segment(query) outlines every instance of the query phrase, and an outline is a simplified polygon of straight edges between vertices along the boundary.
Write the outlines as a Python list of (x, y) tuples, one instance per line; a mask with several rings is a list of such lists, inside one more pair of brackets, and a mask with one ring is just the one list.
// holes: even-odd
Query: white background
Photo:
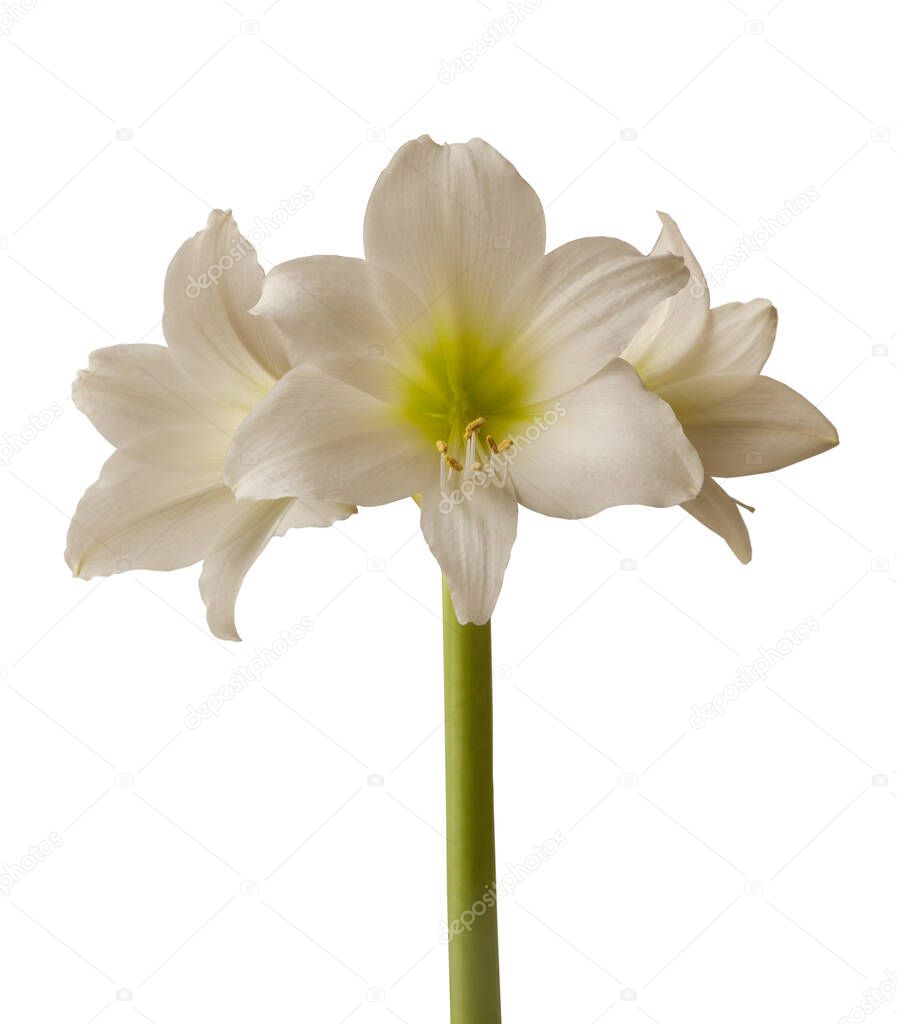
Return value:
[[(272, 544), (247, 580), (237, 612), (245, 643), (220, 643), (206, 632), (195, 569), (72, 581), (61, 557), (68, 517), (109, 449), (70, 402), (70, 381), (95, 347), (161, 338), (161, 284), (169, 258), (215, 206), (232, 207), (245, 232), (305, 185), (315, 198), (262, 243), (263, 264), (321, 251), (360, 256), (363, 209), (375, 178), (400, 142), (427, 131), (440, 142), (482, 135), (510, 157), (546, 203), (550, 246), (587, 234), (613, 234), (650, 249), (660, 208), (673, 214), (707, 270), (809, 188), (819, 197), (714, 290), (714, 304), (769, 296), (780, 309), (779, 337), (768, 371), (813, 399), (841, 430), (840, 449), (768, 477), (743, 478), (730, 490), (758, 508), (750, 523), (756, 557), (747, 568), (681, 510), (615, 509), (583, 524), (546, 520), (525, 511), (495, 620), (498, 864), (516, 866), (557, 831), (566, 844), (501, 902), (502, 970), (506, 1021), (696, 1024), (862, 1020), (862, 994), (896, 968), (897, 752), (893, 661), (897, 602), (894, 462), (897, 310), (893, 298), (897, 120), (893, 6), (883, 1), (813, 4), (809, 0), (599, 3), (548, 0), (450, 82), (439, 69), (478, 43), (504, 3), (353, 2), (9, 2), (1, 9), (0, 80), (4, 92), (0, 202), (2, 317), (3, 534), (0, 859), (12, 868), (54, 832), (62, 844), (0, 896), (1, 1017), (19, 1024), (185, 1024), (195, 1022), (447, 1022), (446, 950), (439, 942), (444, 880), (439, 579), (409, 501), (364, 513), (332, 530), (296, 532)], [(191, 730), (184, 716), (306, 615), (313, 628), (213, 719)], [(692, 716), (757, 659), (810, 619), (818, 628), (700, 729)]]

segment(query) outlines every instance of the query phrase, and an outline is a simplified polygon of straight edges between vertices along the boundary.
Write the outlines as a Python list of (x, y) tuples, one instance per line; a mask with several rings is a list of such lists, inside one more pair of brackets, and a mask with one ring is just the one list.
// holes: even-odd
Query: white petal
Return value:
[(708, 475), (727, 477), (770, 472), (828, 450), (838, 443), (837, 431), (827, 418), (806, 399), (782, 383), (767, 377), (748, 374), (733, 374), (680, 381), (658, 392), (674, 409), (690, 440), (699, 453)]
[(652, 250), (653, 254), (670, 253), (679, 256), (683, 259), (690, 275), (692, 283), (696, 286), (693, 292), (695, 296), (701, 291), (705, 300), (705, 305), (709, 305), (709, 290), (700, 265), (694, 254), (686, 242), (676, 222), (668, 214), (658, 211), (658, 216), (662, 225), (660, 234)]
[(540, 260), (521, 279), (514, 300), (518, 324), (508, 345), (510, 365), (518, 372), (532, 378), (528, 388), (532, 400), (549, 398), (583, 384), (624, 350), (660, 301), (680, 290), (689, 277), (680, 258), (668, 255), (646, 257), (624, 242), (611, 238), (584, 238), (563, 245)]
[(431, 321), (422, 303), (392, 274), (363, 260), (331, 256), (314, 256), (290, 261), (274, 268), (267, 276), (261, 298), (253, 312), (272, 319), (286, 336), (294, 364), (306, 360), (331, 374), (386, 400), (394, 400), (407, 381), (414, 339), (426, 332)]
[(474, 487), (470, 495), (455, 494), (453, 499), (432, 486), (424, 490), (421, 509), (421, 529), (445, 576), (458, 621), (462, 624), (472, 622), (481, 625), (490, 619), (498, 598), (517, 528), (517, 501), (510, 480), (502, 487), (493, 481)]
[(708, 329), (701, 347), (682, 369), (680, 380), (697, 376), (738, 373), (758, 374), (770, 355), (775, 338), (778, 318), (776, 308), (766, 299), (756, 299), (747, 303), (734, 302), (710, 310)]
[(114, 445), (120, 446), (148, 431), (177, 426), (189, 428), (206, 422), (215, 405), (192, 385), (167, 348), (159, 345), (138, 344), (113, 346), (95, 351), (90, 355), (88, 369), (79, 371), (72, 387), (72, 397), (77, 408), (90, 418), (97, 430)]
[(479, 138), (464, 144), (437, 145), (426, 135), (401, 147), (377, 181), (368, 204), (364, 227), (365, 258), (388, 270), (410, 287), (424, 304), (431, 306), (446, 331), (467, 332), (483, 329), (500, 318), (511, 285), (521, 269), (542, 257), (545, 243), (545, 218), (538, 196), (504, 157)]
[(669, 406), (643, 387), (635, 371), (623, 360), (615, 360), (583, 387), (559, 399), (552, 405), (534, 410), (530, 425), (519, 433), (512, 449), (511, 471), (520, 503), (543, 514), (561, 518), (585, 518), (613, 505), (638, 504), (661, 507), (679, 504), (698, 495), (703, 479), (702, 465)]
[(277, 501), (235, 502), (231, 520), (219, 536), (215, 538), (211, 551), (206, 555), (200, 579), (200, 592), (207, 609), (207, 621), (212, 632), (221, 639), (240, 640), (235, 623), (235, 603), (245, 575), (273, 536), (282, 534), (291, 526), (327, 526), (338, 519), (344, 519), (354, 511), (353, 507), (328, 503), (282, 499)]
[(682, 257), (690, 276), (687, 283), (680, 291), (657, 306), (628, 348), (622, 352), (623, 358), (635, 366), (646, 385), (653, 390), (662, 383), (682, 379), (681, 364), (689, 359), (702, 344), (708, 323), (709, 291), (701, 268), (674, 221), (667, 214), (658, 213), (663, 227), (651, 253), (670, 253)]
[(86, 492), (78, 505), (69, 530), (65, 559), (75, 575), (85, 579), (131, 569), (169, 570), (189, 565), (205, 557), (216, 535), (230, 521), (235, 503), (233, 495), (220, 481), (219, 472), (199, 473), (195, 469), (179, 470), (165, 469), (135, 461), (124, 452), (116, 452), (106, 462), (97, 481)]
[(248, 314), (260, 297), (264, 275), (252, 246), (239, 232), (230, 212), (212, 211), (206, 228), (184, 243), (170, 264), (165, 283), (165, 312), (163, 326), (168, 345), (194, 382), (215, 396), (232, 402), (253, 404), (289, 367), (285, 344), (277, 327), (271, 322)]
[(711, 477), (706, 476), (702, 490), (696, 498), (682, 504), (682, 508), (709, 529), (726, 541), (732, 551), (742, 563), (747, 564), (751, 559), (752, 552), (749, 534), (741, 513), (739, 503), (725, 492)]
[(179, 427), (157, 430), (143, 434), (122, 446), (119, 451), (137, 461), (175, 472), (184, 472), (204, 479), (216, 477), (220, 479), (225, 456), (242, 416), (239, 415), (228, 433), (219, 427), (206, 424), (200, 424), (189, 430)]
[(289, 373), (242, 423), (226, 459), (224, 479), (240, 498), (275, 498), (299, 496), (364, 505), (384, 504), (417, 493), (438, 464), (438, 454), (424, 440), (422, 432), (394, 407), (313, 368), (298, 367)]
[(289, 499), (289, 508), (277, 528), (276, 535), (282, 536), (291, 529), (312, 527), (317, 528), (327, 527), (338, 521), (344, 520), (359, 511), (353, 504), (325, 501), (304, 497)]
[(197, 464), (205, 468), (217, 460), (219, 467), (235, 430), (244, 414), (242, 410), (214, 402), (190, 381), (166, 347), (138, 344), (115, 346), (91, 353), (88, 369), (80, 371), (73, 385), (72, 396), (77, 407), (88, 416), (105, 438), (137, 459), (171, 466)]
[(688, 348), (676, 343), (686, 335), (670, 321), (666, 321), (656, 336), (657, 343), (664, 346), (665, 357), (662, 362), (654, 356), (636, 365), (647, 386), (655, 390), (664, 386), (672, 386), (680, 381), (703, 376), (727, 374), (756, 374), (761, 370), (771, 352), (777, 328), (777, 311), (766, 299), (756, 299), (747, 303), (734, 302), (708, 311), (703, 332), (698, 340)]

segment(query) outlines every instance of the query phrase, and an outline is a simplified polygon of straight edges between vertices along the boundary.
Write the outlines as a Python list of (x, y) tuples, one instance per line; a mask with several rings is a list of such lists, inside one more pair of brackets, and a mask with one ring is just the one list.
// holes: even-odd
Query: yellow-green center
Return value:
[(494, 339), (485, 339), (474, 333), (441, 329), (419, 339), (402, 360), (402, 392), (399, 403), (403, 417), (432, 443), (444, 438), (453, 447), (462, 442), (465, 425), (481, 416), (487, 419), (489, 433), (502, 438), (519, 422), (532, 390), (532, 374), (523, 372), (508, 355), (511, 346)]

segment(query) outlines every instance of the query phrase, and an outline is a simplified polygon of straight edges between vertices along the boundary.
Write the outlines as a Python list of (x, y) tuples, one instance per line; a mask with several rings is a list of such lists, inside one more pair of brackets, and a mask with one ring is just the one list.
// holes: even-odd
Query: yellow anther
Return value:
[(497, 452), (501, 453), (505, 451), (513, 445), (513, 439), (504, 439), (498, 444), (497, 448)]
[(444, 454), (448, 451), (448, 447), (447, 443), (443, 440), (437, 440), (435, 444), (437, 450), (440, 454)]
[(499, 450), (499, 447), (492, 435), (487, 435), (486, 441), (492, 453), (497, 454)]
[(446, 453), (443, 456), (450, 468), (458, 472), (463, 472), (463, 465), (450, 455)]
[(464, 437), (465, 441), (469, 440), (486, 422), (486, 418), (481, 416), (468, 423), (464, 431)]
[(472, 463), (472, 469), (476, 472), (482, 471), (483, 467), (482, 463), (477, 460)]

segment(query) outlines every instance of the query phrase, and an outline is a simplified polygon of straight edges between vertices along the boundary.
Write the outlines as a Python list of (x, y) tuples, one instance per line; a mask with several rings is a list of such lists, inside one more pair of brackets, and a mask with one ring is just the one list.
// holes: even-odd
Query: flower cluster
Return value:
[[(808, 400), (760, 372), (773, 346), (777, 313), (765, 299), (710, 308), (707, 281), (674, 222), (664, 214), (658, 242), (648, 256), (614, 238), (585, 237), (545, 253), (545, 217), (536, 193), (505, 158), (483, 141), (440, 146), (425, 136), (400, 148), (373, 188), (364, 222), (364, 259), (314, 255), (286, 262), (265, 275), (229, 212), (212, 212), (208, 226), (178, 250), (165, 281), (164, 345), (121, 346), (96, 352), (75, 383), (74, 400), (116, 449), (74, 514), (66, 557), (75, 574), (85, 578), (133, 568), (172, 569), (203, 561), (200, 589), (215, 635), (237, 640), (233, 606), (243, 577), (271, 538), (297, 526), (327, 526), (365, 507), (412, 497), (420, 503), (422, 532), (445, 575), (459, 622), (484, 623), (493, 613), (516, 533), (519, 505), (560, 518), (584, 518), (615, 505), (681, 506), (724, 539), (743, 562), (750, 558), (750, 543), (738, 503), (714, 479), (770, 471), (824, 451), (837, 443), (836, 430)], [(212, 288), (189, 288), (234, 252)]]

